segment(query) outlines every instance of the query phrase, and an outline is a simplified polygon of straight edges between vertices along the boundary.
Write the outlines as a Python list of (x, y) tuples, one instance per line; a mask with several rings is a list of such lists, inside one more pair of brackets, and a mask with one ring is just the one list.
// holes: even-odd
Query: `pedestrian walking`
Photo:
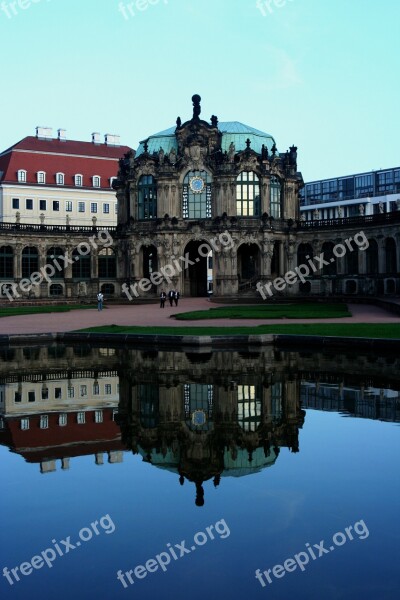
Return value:
[(165, 302), (167, 297), (165, 292), (166, 291), (162, 290), (160, 296), (160, 308), (165, 308)]
[(174, 294), (174, 298), (175, 306), (178, 306), (178, 302), (180, 297), (180, 294), (178, 290), (175, 290)]
[(98, 311), (102, 311), (103, 307), (104, 297), (101, 291), (97, 294)]
[(173, 303), (175, 294), (174, 290), (170, 290), (168, 293), (168, 297), (170, 304), (171, 308), (173, 305)]

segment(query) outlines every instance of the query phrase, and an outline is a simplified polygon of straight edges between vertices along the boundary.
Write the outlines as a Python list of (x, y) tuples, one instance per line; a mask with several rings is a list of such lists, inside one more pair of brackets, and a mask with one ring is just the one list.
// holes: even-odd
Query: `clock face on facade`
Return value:
[(204, 189), (205, 183), (203, 179), (199, 176), (195, 176), (190, 179), (190, 189), (195, 193), (201, 193)]

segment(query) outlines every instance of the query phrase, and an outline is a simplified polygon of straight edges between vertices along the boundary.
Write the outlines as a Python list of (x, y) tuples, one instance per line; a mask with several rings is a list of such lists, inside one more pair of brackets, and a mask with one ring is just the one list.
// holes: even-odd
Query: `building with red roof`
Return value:
[(120, 145), (119, 136), (106, 133), (103, 144), (98, 133), (93, 133), (91, 142), (68, 140), (64, 129), (58, 129), (57, 138), (53, 137), (52, 128), (37, 127), (35, 136), (27, 136), (0, 154), (0, 221), (53, 225), (92, 226), (92, 224), (102, 227), (115, 226), (117, 221), (117, 202), (115, 192), (112, 188), (112, 183), (118, 173), (118, 161), (131, 148)]

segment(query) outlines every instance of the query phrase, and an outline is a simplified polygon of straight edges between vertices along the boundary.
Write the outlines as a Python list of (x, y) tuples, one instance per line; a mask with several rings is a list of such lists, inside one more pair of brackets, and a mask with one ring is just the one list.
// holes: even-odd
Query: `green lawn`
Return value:
[(56, 305), (52, 306), (48, 305), (38, 306), (15, 306), (13, 305), (9, 307), (0, 306), (0, 317), (15, 316), (44, 313), (67, 312), (72, 310), (83, 309), (92, 309), (97, 307), (97, 304), (88, 305), (87, 303), (83, 305)]
[(176, 320), (195, 320), (227, 318), (234, 319), (274, 319), (287, 318), (294, 319), (307, 318), (311, 319), (316, 318), (338, 318), (351, 316), (346, 304), (342, 303), (305, 303), (303, 304), (287, 304), (236, 306), (232, 306), (213, 308), (206, 310), (197, 311), (182, 313), (175, 315)]
[(262, 325), (254, 327), (156, 327), (121, 326), (112, 325), (96, 327), (80, 330), (80, 332), (134, 334), (173, 335), (192, 335), (196, 336), (225, 335), (282, 334), (309, 335), (327, 336), (350, 337), (383, 338), (391, 339), (400, 338), (400, 321), (399, 323), (341, 324), (312, 324)]

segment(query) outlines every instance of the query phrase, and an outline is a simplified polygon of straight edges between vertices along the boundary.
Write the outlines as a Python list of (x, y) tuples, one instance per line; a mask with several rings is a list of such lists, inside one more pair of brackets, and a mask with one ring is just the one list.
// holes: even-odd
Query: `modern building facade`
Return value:
[(334, 219), (394, 212), (400, 209), (400, 167), (390, 169), (386, 169), (336, 178), (322, 180), (306, 183), (304, 187), (300, 192), (300, 211), (301, 219), (307, 220)]

